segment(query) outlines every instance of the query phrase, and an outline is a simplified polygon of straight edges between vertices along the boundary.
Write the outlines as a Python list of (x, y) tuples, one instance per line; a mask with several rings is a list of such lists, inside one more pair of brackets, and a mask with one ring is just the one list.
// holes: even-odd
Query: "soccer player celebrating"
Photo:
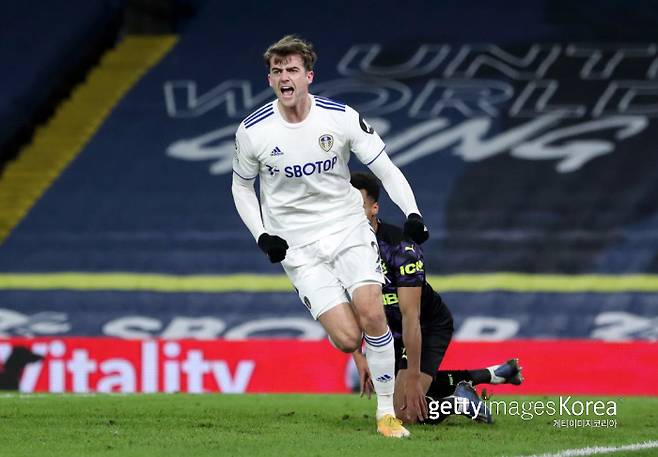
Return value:
[[(428, 420), (428, 410), (424, 395), (437, 400), (449, 397), (449, 404), (456, 398), (468, 408), (448, 412), (460, 412), (482, 422), (491, 422), (491, 416), (473, 388), (472, 384), (489, 383), (496, 384), (509, 383), (519, 385), (523, 380), (517, 359), (513, 359), (503, 364), (476, 370), (437, 371), (453, 334), (453, 322), (451, 313), (441, 298), (426, 281), (422, 249), (416, 242), (405, 235), (402, 229), (378, 220), (380, 186), (376, 177), (366, 173), (352, 173), (351, 184), (362, 193), (365, 213), (376, 234), (380, 250), (383, 269), (386, 279), (383, 290), (383, 300), (387, 319), (394, 336), (396, 359), (396, 382), (394, 403), (397, 415), (407, 423), (422, 422)], [(362, 395), (370, 391), (368, 366), (359, 349), (353, 355), (359, 373)], [(423, 401), (418, 401), (419, 392), (423, 397)]]
[[(383, 277), (376, 238), (363, 212), (363, 201), (359, 192), (351, 186), (348, 165), (351, 150), (379, 178), (391, 198), (407, 216), (406, 234), (420, 244), (429, 236), (409, 184), (401, 172), (388, 158), (383, 141), (358, 113), (347, 105), (308, 93), (314, 78), (313, 67), (316, 57), (311, 44), (295, 36), (286, 36), (266, 49), (264, 58), (268, 71), (268, 81), (277, 99), (266, 104), (245, 118), (237, 130), (233, 172), (232, 193), (239, 215), (272, 263), (280, 262), (304, 304), (323, 327), (336, 347), (347, 353), (355, 351), (364, 339), (368, 365), (377, 398), (377, 431), (385, 436), (404, 437), (410, 434), (396, 417), (393, 403), (395, 367), (394, 344), (381, 304)], [(254, 189), (255, 177), (260, 179), (260, 203)]]

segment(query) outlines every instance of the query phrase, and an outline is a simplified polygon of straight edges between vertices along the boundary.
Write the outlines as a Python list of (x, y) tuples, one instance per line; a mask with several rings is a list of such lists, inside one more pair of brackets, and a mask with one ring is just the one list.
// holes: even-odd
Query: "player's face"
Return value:
[(378, 203), (372, 198), (368, 195), (364, 189), (359, 189), (362, 195), (364, 203), (364, 211), (367, 218), (372, 226), (375, 227), (376, 225), (376, 220), (378, 212)]
[(297, 54), (293, 54), (288, 56), (273, 56), (270, 60), (270, 70), (268, 76), (269, 85), (275, 93), (279, 101), (285, 107), (290, 108), (301, 105), (305, 102), (308, 95), (308, 87), (312, 83), (314, 74), (313, 71), (306, 71), (301, 57)]

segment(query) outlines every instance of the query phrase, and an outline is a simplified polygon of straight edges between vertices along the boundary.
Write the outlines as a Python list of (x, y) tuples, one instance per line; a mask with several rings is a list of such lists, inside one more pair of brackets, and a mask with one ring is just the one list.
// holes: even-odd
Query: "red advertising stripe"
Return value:
[(442, 369), (459, 368), (471, 368), (499, 363), (509, 358), (518, 357), (523, 367), (525, 383), (519, 387), (501, 385), (488, 389), (498, 393), (540, 394), (658, 395), (658, 343), (636, 341), (632, 342), (610, 342), (590, 340), (509, 340), (498, 342), (456, 342), (451, 344), (441, 367)]
[[(47, 356), (43, 362), (26, 365), (21, 382), (22, 391), (79, 392), (220, 392), (229, 393), (252, 392), (347, 392), (346, 369), (351, 362), (349, 356), (334, 349), (327, 341), (271, 340), (230, 341), (222, 340), (201, 341), (197, 340), (127, 340), (103, 338), (45, 338), (33, 339), (13, 338), (0, 341), (0, 360), (5, 359), (13, 345), (24, 345)], [(658, 343), (642, 342), (608, 342), (585, 340), (511, 340), (499, 342), (453, 342), (441, 367), (445, 369), (477, 368), (498, 363), (512, 357), (520, 358), (526, 381), (521, 387), (493, 386), (488, 389), (496, 393), (539, 394), (658, 395)]]
[(47, 357), (41, 362), (27, 365), (21, 380), (21, 391), (78, 392), (221, 392), (230, 393), (255, 392), (346, 392), (345, 374), (348, 357), (334, 349), (327, 341), (265, 340), (234, 341), (216, 340), (209, 341), (191, 340), (166, 341), (162, 340), (128, 340), (101, 338), (17, 339), (0, 340), (0, 355), (8, 353), (10, 345), (23, 345)]

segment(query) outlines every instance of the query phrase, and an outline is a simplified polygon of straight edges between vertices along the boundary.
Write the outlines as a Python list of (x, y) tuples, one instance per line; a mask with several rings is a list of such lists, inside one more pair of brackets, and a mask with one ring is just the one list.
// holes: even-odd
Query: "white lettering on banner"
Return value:
[(654, 82), (634, 81), (619, 81), (611, 83), (592, 110), (594, 116), (604, 116), (616, 114), (631, 114), (644, 115), (655, 117), (658, 115), (658, 103), (648, 104), (639, 104), (633, 102), (640, 97), (655, 97), (658, 93), (658, 83)]
[(277, 330), (293, 330), (300, 333), (295, 338), (302, 340), (320, 340), (326, 338), (326, 334), (322, 326), (316, 321), (305, 318), (273, 318), (250, 321), (240, 324), (227, 331), (224, 337), (229, 340), (244, 339), (256, 336), (260, 333), (265, 332), (271, 332)]
[(222, 392), (227, 393), (241, 393), (245, 392), (252, 374), (255, 367), (255, 362), (250, 360), (245, 360), (238, 363), (234, 377), (232, 379), (227, 363), (223, 361), (215, 362), (211, 363), (213, 374)]
[(176, 339), (188, 337), (193, 334), (195, 339), (212, 339), (217, 337), (225, 330), (226, 326), (223, 320), (213, 317), (206, 316), (197, 318), (185, 317), (175, 317), (163, 332), (161, 337), (168, 339)]
[(169, 81), (164, 84), (164, 90), (167, 112), (170, 117), (185, 118), (201, 116), (217, 106), (224, 105), (227, 113), (231, 117), (235, 117), (254, 107), (266, 102), (272, 96), (269, 88), (263, 90), (254, 97), (251, 85), (248, 81), (240, 80), (229, 80), (224, 82), (202, 95), (198, 97), (196, 81), (185, 81)]
[[(559, 160), (554, 169), (559, 173), (569, 173), (579, 170), (597, 157), (614, 152), (618, 143), (644, 132), (651, 118), (658, 117), (658, 47), (655, 43), (626, 45), (550, 45), (534, 43), (511, 50), (492, 44), (452, 46), (441, 44), (424, 43), (411, 50), (406, 58), (393, 64), (376, 64), (387, 51), (380, 43), (352, 45), (337, 64), (337, 73), (344, 77), (314, 85), (314, 92), (331, 98), (359, 100), (357, 109), (376, 123), (390, 125), (390, 121), (378, 116), (398, 112), (404, 113), (411, 124), (398, 131), (379, 131), (399, 167), (433, 154), (451, 150), (466, 160), (480, 161), (493, 155), (509, 152), (512, 157), (524, 160)], [(273, 96), (268, 87), (255, 94), (249, 80), (226, 80), (199, 96), (196, 81), (166, 81), (163, 90), (168, 114), (172, 118), (200, 117), (213, 109), (222, 109), (228, 119), (238, 121)], [(173, 142), (166, 150), (170, 157), (190, 161), (212, 161), (209, 170), (213, 175), (230, 173), (236, 122), (202, 135)], [(526, 124), (514, 124), (499, 132), (499, 116), (515, 119), (530, 118)], [(601, 137), (579, 138), (614, 128), (620, 128), (613, 140)], [(566, 125), (571, 119), (583, 119), (583, 123)], [(424, 87), (416, 87), (420, 77), (425, 77)], [(395, 139), (405, 137), (405, 142), (395, 144)], [(567, 86), (573, 81), (580, 85), (576, 88)], [(565, 144), (550, 145), (565, 140), (570, 140)], [(629, 135), (622, 134), (625, 125)]]
[(557, 105), (549, 105), (550, 101), (555, 95), (559, 88), (559, 83), (554, 80), (536, 80), (528, 83), (521, 93), (516, 99), (509, 112), (512, 117), (534, 117), (541, 114), (559, 112), (561, 118), (582, 118), (587, 113), (587, 107), (584, 105), (569, 105), (565, 104)]
[(4, 363), (12, 352), (12, 347), (10, 344), (6, 343), (0, 343), (0, 363)]
[(413, 55), (405, 63), (383, 67), (372, 64), (382, 50), (382, 46), (378, 44), (353, 45), (338, 63), (337, 67), (338, 73), (347, 76), (361, 76), (365, 75), (381, 77), (398, 78), (408, 78), (422, 76), (433, 73), (450, 53), (450, 46), (425, 44), (420, 45)]
[[(616, 135), (616, 140), (622, 140), (639, 133), (648, 126), (648, 120), (642, 116), (617, 116), (613, 118), (605, 118), (547, 132), (533, 140), (528, 137), (538, 134), (545, 128), (562, 120), (558, 112), (537, 117), (528, 122), (484, 139), (490, 133), (493, 123), (491, 118), (485, 117), (467, 120), (444, 130), (439, 129), (449, 124), (446, 119), (439, 118), (422, 122), (407, 130), (385, 140), (394, 146), (389, 147), (389, 154), (398, 166), (404, 166), (421, 158), (444, 150), (453, 145), (453, 152), (468, 161), (479, 161), (511, 150), (511, 156), (528, 160), (548, 160), (563, 159), (555, 167), (560, 174), (575, 171), (597, 156), (613, 152), (615, 146), (613, 142), (601, 139), (577, 140), (551, 147), (549, 143), (579, 136), (586, 133), (615, 128), (620, 128)], [(231, 173), (231, 159), (234, 149), (234, 144), (231, 139), (235, 129), (223, 128), (195, 139), (176, 142), (171, 147), (185, 143), (185, 149), (179, 148), (175, 155), (178, 159), (195, 160), (200, 155), (199, 150), (203, 150), (206, 160), (219, 159), (209, 167), (212, 174)], [(208, 148), (198, 140), (204, 137), (212, 137), (214, 141), (221, 130), (226, 140)], [(397, 138), (405, 136), (404, 144), (414, 144), (407, 149), (396, 144)], [(376, 118), (373, 122), (386, 122)]]
[[(217, 318), (174, 317), (170, 322), (180, 322), (173, 327), (181, 330), (168, 333), (175, 336), (166, 339), (197, 339), (220, 338), (227, 340), (240, 340), (265, 336), (272, 338), (282, 334), (301, 340), (315, 341), (326, 339), (326, 334), (320, 324), (308, 318), (297, 317), (256, 319), (238, 323), (228, 329), (224, 321)], [(140, 386), (142, 392), (156, 392), (159, 373), (157, 341), (147, 341), (151, 338), (163, 337), (164, 333), (157, 330), (171, 328), (158, 319), (142, 316), (129, 316), (112, 320), (103, 326), (104, 335), (127, 339), (147, 339), (141, 346), (141, 363), (144, 368)], [(638, 340), (658, 340), (658, 318), (619, 311), (603, 311), (593, 316), (593, 327), (586, 336), (597, 339), (613, 341)], [(495, 341), (517, 337), (522, 322), (531, 323), (536, 317), (521, 310), (525, 318), (517, 319), (483, 315), (466, 317), (456, 331), (454, 339), (465, 340)], [(49, 344), (41, 343), (35, 346), (36, 353), (49, 355), (49, 383), (52, 392), (64, 392), (63, 380), (70, 369), (63, 360), (67, 348), (62, 342), (55, 340)], [(174, 376), (166, 373), (181, 373), (181, 366), (177, 359), (180, 354), (180, 346), (173, 342), (164, 345), (163, 353), (166, 358), (162, 367), (165, 381), (165, 391), (176, 392), (181, 389)], [(23, 381), (26, 386), (33, 385), (39, 372), (40, 363), (27, 364)], [(131, 385), (130, 374), (121, 369), (117, 369), (117, 378), (107, 384)], [(0, 362), (5, 361), (11, 352), (11, 346), (0, 342)], [(85, 359), (81, 358), (76, 361), (82, 364)], [(209, 334), (207, 329), (216, 329)], [(105, 372), (100, 365), (100, 371)]]
[[(191, 349), (182, 355), (179, 343), (166, 342), (160, 355), (156, 341), (146, 341), (141, 343), (141, 365), (137, 366), (128, 359), (118, 358), (99, 360), (90, 357), (90, 352), (86, 349), (74, 349), (68, 355), (66, 345), (61, 341), (55, 340), (49, 343), (35, 343), (31, 350), (47, 357), (46, 361), (29, 364), (26, 368), (20, 383), (20, 392), (33, 392), (45, 368), (48, 372), (47, 391), (60, 393), (67, 391), (67, 378), (72, 381), (68, 390), (76, 393), (97, 392), (112, 392), (133, 393), (139, 391), (141, 379), (141, 392), (145, 393), (181, 391), (181, 376), (186, 378), (186, 393), (203, 393), (205, 375), (211, 375), (216, 382), (220, 392), (231, 393), (244, 393), (247, 389), (256, 365), (254, 360), (239, 360), (232, 375), (227, 361), (206, 359), (202, 350)], [(158, 381), (158, 367), (161, 362), (164, 366), (164, 377), (162, 387)], [(185, 358), (179, 360), (170, 359), (181, 355)], [(91, 379), (98, 379), (93, 385)]]
[[(180, 391), (180, 363), (176, 360), (166, 360), (164, 364), (164, 391), (170, 393)], [(173, 342), (169, 342), (164, 345), (163, 351), (166, 357), (177, 358), (180, 354), (180, 346)]]
[(122, 359), (110, 359), (100, 363), (100, 370), (103, 374), (107, 375), (98, 382), (96, 389), (97, 392), (136, 392), (137, 388), (137, 378), (134, 366), (127, 361)]
[(448, 114), (452, 111), (460, 113), (463, 117), (468, 118), (485, 115), (495, 117), (499, 114), (498, 106), (511, 99), (514, 93), (513, 86), (503, 81), (487, 80), (470, 81), (466, 80), (446, 80), (429, 79), (424, 88), (409, 108), (408, 115), (412, 118), (431, 118), (442, 115)]
[(449, 77), (475, 78), (483, 68), (493, 69), (510, 79), (517, 80), (528, 80), (536, 78), (542, 78), (561, 54), (561, 46), (555, 45), (542, 45), (532, 44), (526, 54), (519, 57), (508, 52), (495, 45), (485, 45), (479, 46), (463, 45), (454, 59), (447, 67), (443, 75)]
[(458, 340), (498, 341), (510, 339), (517, 335), (520, 327), (520, 323), (513, 319), (509, 319), (477, 316), (475, 317), (467, 317), (459, 330), (455, 333), (455, 339)]
[[(66, 354), (66, 346), (60, 341), (53, 341), (50, 346), (50, 357), (56, 358), (49, 363), (49, 374), (50, 392), (57, 393), (61, 393), (65, 392), (65, 362), (61, 358)], [(43, 356), (48, 354), (47, 346), (44, 345), (43, 352)]]
[(195, 161), (218, 160), (210, 166), (210, 174), (222, 174), (231, 172), (232, 168), (232, 158), (235, 151), (234, 135), (239, 124), (232, 124), (227, 126), (192, 139), (180, 140), (171, 144), (167, 149), (167, 155), (179, 159), (191, 161)]
[(478, 45), (464, 45), (452, 48), (447, 45), (420, 44), (405, 64), (373, 65), (372, 63), (384, 50), (380, 44), (362, 44), (352, 46), (338, 64), (337, 69), (339, 74), (352, 77), (383, 77), (406, 79), (439, 74), (445, 78), (474, 78), (483, 73), (490, 74), (492, 70), (509, 79), (517, 81), (524, 81), (543, 78), (549, 70), (553, 69), (560, 58), (576, 59), (585, 58), (577, 74), (583, 79), (608, 79), (615, 76), (615, 71), (628, 59), (642, 59), (647, 68), (646, 77), (651, 78), (654, 73), (650, 71), (655, 65), (654, 58), (658, 52), (658, 48), (654, 43), (631, 45), (605, 44), (585, 47), (578, 44), (557, 45), (529, 44), (526, 51), (507, 51), (496, 44), (485, 44)]
[(600, 139), (564, 141), (582, 134), (616, 128), (615, 137), (620, 140), (633, 136), (645, 129), (648, 125), (647, 119), (639, 116), (617, 116), (592, 121), (570, 127), (563, 128), (547, 133), (532, 141), (512, 147), (511, 156), (531, 160), (562, 159), (556, 166), (557, 171), (563, 173), (571, 172), (579, 169), (587, 162), (598, 156), (610, 153), (614, 150), (614, 143)]
[[(180, 392), (180, 373), (186, 373), (188, 377), (188, 393), (203, 393), (203, 376), (208, 373), (212, 373), (222, 393), (240, 393), (245, 392), (256, 362), (249, 360), (240, 361), (237, 365), (235, 374), (232, 378), (227, 362), (222, 361), (205, 361), (201, 351), (191, 350), (182, 365), (178, 361), (168, 360), (164, 362), (164, 392)], [(180, 347), (177, 343), (169, 342), (164, 345), (164, 352), (167, 357), (177, 357), (180, 353)]]
[(624, 341), (642, 339), (647, 339), (653, 341), (658, 340), (658, 318), (650, 318), (621, 311), (611, 311), (598, 314), (594, 321), (598, 327), (590, 334), (591, 338), (601, 339), (611, 341)]
[(454, 148), (454, 153), (460, 156), (466, 161), (479, 161), (503, 152), (527, 137), (558, 121), (557, 115), (545, 115), (503, 133), (490, 137), (486, 140), (482, 140), (489, 132), (492, 122), (491, 118), (479, 118), (466, 121), (460, 125), (446, 129), (424, 139), (405, 151), (394, 155), (393, 160), (398, 166), (403, 166), (427, 155), (432, 154), (448, 146), (457, 144)]
[[(546, 77), (548, 70), (552, 69), (560, 58), (573, 60), (586, 57), (577, 75), (584, 80), (611, 80), (617, 70), (628, 59), (644, 59), (647, 70), (633, 79), (647, 78), (652, 80), (658, 72), (658, 48), (655, 44), (639, 45), (633, 47), (605, 46), (585, 48), (579, 45), (568, 45), (564, 48), (558, 45), (530, 44), (524, 55), (516, 55), (493, 44), (485, 44), (478, 46), (466, 45), (453, 50), (447, 45), (421, 44), (406, 63), (386, 66), (376, 66), (371, 63), (382, 51), (381, 44), (353, 45), (338, 63), (337, 69), (340, 74), (349, 77), (314, 85), (315, 91), (324, 95), (336, 95), (340, 93), (375, 93), (377, 98), (382, 99), (381, 89), (389, 92), (393, 89), (402, 93), (403, 97), (383, 95), (398, 104), (401, 99), (406, 99), (411, 90), (408, 86), (399, 81), (420, 76), (434, 76), (449, 81), (462, 82), (471, 81), (485, 88), (487, 79), (477, 79), (482, 70), (493, 70), (506, 80), (536, 83)], [(260, 105), (273, 97), (269, 88), (263, 89), (257, 96), (253, 95), (252, 83), (248, 80), (230, 80), (222, 82), (202, 96), (197, 96), (197, 82), (189, 80), (166, 81), (163, 87), (167, 112), (170, 117), (196, 117), (204, 115), (211, 109), (222, 106), (227, 117), (237, 119), (244, 117)], [(361, 113), (380, 115), (392, 107), (378, 103), (373, 104), (366, 102), (365, 107), (358, 105)], [(371, 78), (371, 83), (364, 84), (363, 77)], [(445, 58), (449, 51), (455, 56), (451, 59)], [(553, 86), (559, 81), (548, 80)], [(441, 63), (446, 68), (441, 71)], [(511, 110), (509, 115), (516, 116)]]
[(210, 371), (210, 363), (206, 362), (203, 357), (202, 352), (197, 350), (190, 350), (188, 354), (187, 360), (184, 361), (182, 365), (182, 372), (187, 375), (188, 383), (188, 393), (203, 393), (203, 376)]
[[(224, 320), (211, 316), (194, 317), (184, 316), (174, 316), (167, 326), (166, 321), (147, 316), (132, 315), (120, 317), (104, 323), (101, 331), (102, 335), (128, 339), (147, 339), (155, 337), (170, 339), (212, 339), (222, 336), (228, 339), (239, 339), (277, 332), (293, 333), (297, 339), (319, 340), (325, 338), (325, 333), (320, 324), (310, 318), (268, 318), (245, 321), (226, 331), (227, 326)], [(69, 332), (72, 328), (65, 313), (46, 312), (30, 316), (8, 309), (0, 309), (0, 337), (19, 336), (33, 336), (31, 332), (25, 332), (26, 325), (35, 316), (42, 316), (37, 320), (43, 324), (42, 317), (48, 315), (56, 319), (51, 325), (40, 327), (44, 335), (54, 335)], [(3, 354), (0, 348), (0, 361)]]
[(104, 324), (101, 331), (104, 335), (135, 339), (151, 337), (154, 333), (162, 328), (162, 323), (158, 319), (141, 316), (127, 316), (112, 320)]
[(652, 44), (647, 46), (633, 46), (633, 47), (614, 45), (608, 45), (604, 47), (585, 47), (581, 45), (569, 45), (566, 49), (566, 55), (570, 57), (582, 57), (587, 58), (582, 67), (580, 73), (581, 79), (609, 79), (621, 63), (625, 58), (650, 58), (656, 55), (656, 46)]
[(72, 374), (73, 384), (72, 391), (76, 393), (84, 393), (89, 392), (89, 375), (95, 372), (97, 368), (96, 362), (88, 358), (88, 351), (84, 350), (74, 350), (72, 359), (67, 364), (67, 371)]
[(31, 316), (15, 311), (7, 309), (0, 309), (0, 337), (5, 337), (11, 334), (29, 337), (37, 335), (48, 335), (68, 332), (71, 327), (66, 321), (68, 317), (65, 313), (51, 312), (45, 312), (37, 313)]
[(132, 339), (158, 337), (170, 339), (192, 338), (197, 339), (210, 339), (222, 336), (227, 339), (240, 339), (252, 337), (257, 334), (270, 333), (277, 331), (296, 332), (298, 339), (322, 339), (326, 336), (321, 325), (309, 318), (270, 318), (247, 321), (239, 324), (224, 333), (226, 325), (223, 320), (212, 317), (204, 317), (196, 318), (176, 316), (160, 335), (157, 331), (163, 327), (163, 323), (157, 319), (143, 316), (130, 316), (116, 319), (104, 324), (103, 329), (103, 335)]
[(390, 79), (370, 78), (366, 81), (359, 79), (339, 79), (327, 81), (313, 86), (313, 92), (324, 96), (330, 98), (342, 99), (346, 94), (352, 93), (356, 94), (363, 100), (359, 103), (358, 108), (361, 113), (368, 113), (381, 115), (393, 112), (402, 109), (410, 103), (413, 98), (413, 91), (403, 83)]
[(149, 341), (142, 344), (142, 352), (141, 356), (142, 370), (142, 392), (147, 393), (153, 393), (158, 391), (158, 366), (157, 343), (153, 341)]
[(4, 309), (0, 309), (0, 337), (7, 337), (8, 335), (7, 331), (14, 328), (24, 326), (29, 320), (28, 316), (11, 310)]

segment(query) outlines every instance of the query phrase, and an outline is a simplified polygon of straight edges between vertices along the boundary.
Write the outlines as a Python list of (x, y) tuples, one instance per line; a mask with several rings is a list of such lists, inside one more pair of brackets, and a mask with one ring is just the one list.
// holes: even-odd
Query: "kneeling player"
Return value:
[[(373, 175), (362, 173), (352, 173), (351, 183), (363, 194), (365, 212), (377, 236), (386, 282), (382, 290), (387, 320), (394, 337), (396, 356), (396, 381), (394, 401), (397, 416), (408, 423), (426, 422), (429, 417), (427, 401), (445, 399), (443, 411), (458, 412), (483, 422), (491, 423), (491, 416), (471, 385), (486, 383), (496, 384), (509, 383), (517, 385), (522, 382), (521, 369), (516, 358), (502, 364), (474, 370), (437, 371), (453, 334), (453, 321), (451, 313), (441, 298), (426, 281), (422, 250), (419, 245), (405, 238), (401, 228), (381, 222), (377, 217), (378, 212), (379, 182)], [(361, 394), (371, 392), (370, 379), (365, 357), (358, 351), (353, 355), (360, 376)], [(457, 403), (463, 404), (465, 408), (454, 407)]]

